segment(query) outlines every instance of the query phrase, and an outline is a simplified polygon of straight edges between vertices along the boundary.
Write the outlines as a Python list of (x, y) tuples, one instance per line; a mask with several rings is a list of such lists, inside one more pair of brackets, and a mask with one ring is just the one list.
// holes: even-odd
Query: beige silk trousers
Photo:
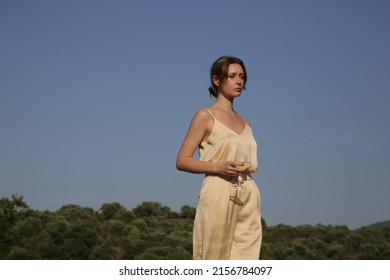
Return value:
[(199, 201), (194, 224), (193, 247), (193, 258), (196, 260), (258, 260), (260, 256), (260, 250), (262, 238), (262, 233), (260, 207), (260, 193), (256, 184), (249, 176), (244, 178), (241, 189), (239, 192), (239, 198), (243, 204), (239, 206), (230, 200), (230, 196), (236, 196), (236, 189), (231, 182), (216, 176), (206, 176), (203, 182), (199, 197)]

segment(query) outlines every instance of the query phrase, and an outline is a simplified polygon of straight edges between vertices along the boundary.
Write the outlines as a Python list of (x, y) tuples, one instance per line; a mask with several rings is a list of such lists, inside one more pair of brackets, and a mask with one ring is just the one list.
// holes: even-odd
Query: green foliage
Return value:
[(320, 224), (315, 226), (305, 225), (294, 227), (281, 224), (273, 227), (266, 227), (262, 230), (264, 235), (261, 256), (262, 259), (290, 260), (307, 260), (314, 259), (318, 260), (331, 259), (337, 260), (348, 259), (390, 259), (390, 228), (366, 228), (356, 231), (350, 231), (347, 226), (324, 226)]
[[(0, 198), (0, 259), (58, 259), (62, 260), (73, 259), (116, 260), (124, 259), (135, 260), (184, 260), (192, 258), (192, 235), (193, 225), (196, 209), (187, 205), (183, 206), (179, 212), (174, 212), (168, 207), (156, 202), (144, 202), (130, 211), (117, 202), (103, 204), (98, 211), (77, 205), (65, 205), (55, 212), (34, 210), (29, 208), (21, 196), (14, 195), (10, 198)], [(390, 229), (385, 223), (383, 227), (365, 227), (351, 232), (347, 226), (326, 226), (319, 224), (315, 226), (305, 225), (294, 227), (282, 224), (268, 227), (263, 219), (263, 240), (260, 259), (288, 260), (353, 259), (386, 260), (390, 259)]]
[(136, 217), (152, 217), (150, 216), (168, 218), (175, 216), (172, 212), (169, 207), (165, 206), (162, 206), (160, 203), (156, 202), (143, 202), (142, 204), (137, 206), (133, 211)]
[(135, 215), (132, 211), (128, 211), (125, 207), (116, 202), (112, 202), (114, 203), (106, 203), (101, 206), (100, 211), (99, 213), (102, 219), (106, 221), (109, 220), (116, 219), (114, 220), (119, 220), (125, 222), (131, 222), (134, 218), (135, 220)]
[(14, 243), (15, 238), (12, 233), (12, 228), (17, 222), (17, 216), (18, 212), (29, 207), (24, 201), (23, 196), (19, 196), (14, 194), (11, 199), (4, 197), (0, 198), (0, 259), (6, 258), (7, 255), (13, 247), (9, 245)]
[(181, 218), (186, 218), (193, 219), (195, 218), (196, 210), (196, 209), (190, 206), (186, 205), (185, 205), (181, 208), (180, 217)]

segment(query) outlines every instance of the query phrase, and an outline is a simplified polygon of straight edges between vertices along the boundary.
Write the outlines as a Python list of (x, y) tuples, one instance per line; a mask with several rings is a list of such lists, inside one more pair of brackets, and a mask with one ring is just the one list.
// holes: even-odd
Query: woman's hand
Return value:
[(240, 172), (244, 172), (251, 166), (246, 166), (242, 163), (230, 161), (227, 162), (215, 163), (215, 173), (216, 175), (220, 175), (226, 177), (238, 177)]

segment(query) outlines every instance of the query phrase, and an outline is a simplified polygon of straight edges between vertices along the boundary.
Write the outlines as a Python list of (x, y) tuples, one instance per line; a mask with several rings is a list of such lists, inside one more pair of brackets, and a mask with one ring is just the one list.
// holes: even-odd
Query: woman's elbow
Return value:
[(177, 170), (182, 171), (184, 171), (184, 167), (182, 161), (179, 159), (177, 159), (176, 162), (176, 166)]

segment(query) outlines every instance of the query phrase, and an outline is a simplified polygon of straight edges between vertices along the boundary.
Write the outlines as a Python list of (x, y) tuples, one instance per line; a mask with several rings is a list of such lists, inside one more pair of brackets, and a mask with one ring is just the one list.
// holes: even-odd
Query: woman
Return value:
[[(262, 234), (260, 211), (260, 193), (250, 174), (257, 170), (257, 146), (248, 120), (238, 114), (233, 108), (234, 99), (240, 96), (245, 87), (247, 79), (246, 69), (243, 62), (238, 57), (223, 56), (216, 60), (211, 67), (210, 78), (212, 86), (209, 88), (210, 94), (217, 99), (211, 106), (198, 110), (193, 118), (186, 136), (178, 154), (176, 164), (178, 170), (205, 174), (201, 190), (194, 224), (193, 249), (193, 258), (197, 260), (202, 259), (259, 259)], [(198, 147), (200, 155), (199, 159), (194, 158), (194, 153)], [(245, 155), (243, 159), (234, 158), (239, 152)], [(250, 161), (250, 165), (245, 164)]]

